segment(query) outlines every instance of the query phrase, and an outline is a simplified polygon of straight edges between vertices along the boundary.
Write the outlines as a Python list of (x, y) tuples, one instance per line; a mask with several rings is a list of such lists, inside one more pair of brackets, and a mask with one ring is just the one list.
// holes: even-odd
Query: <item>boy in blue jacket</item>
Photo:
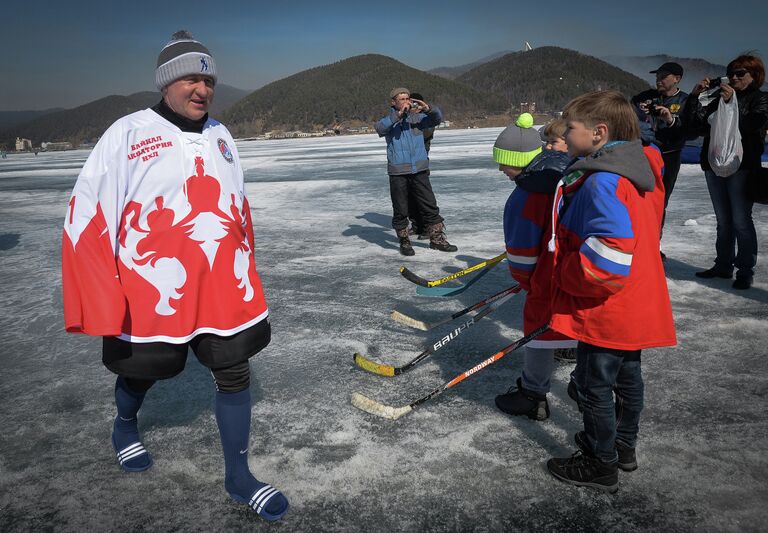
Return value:
[[(543, 128), (542, 136), (532, 128), (533, 117), (525, 112), (500, 134), (494, 146), (494, 158), (500, 168), (517, 186), (506, 202), (504, 214), (504, 231), (508, 265), (512, 276), (527, 293), (524, 308), (524, 333), (528, 334), (550, 320), (551, 314), (550, 300), (553, 255), (547, 251), (547, 241), (551, 233), (551, 216), (553, 200), (557, 185), (572, 159), (567, 153), (567, 146), (564, 141), (565, 125), (562, 120), (554, 121)], [(524, 415), (533, 420), (541, 421), (549, 418), (550, 410), (546, 396), (550, 389), (550, 381), (553, 370), (555, 349), (573, 348), (576, 342), (550, 329), (526, 345), (523, 370), (516, 383), (507, 393), (496, 397), (494, 401), (500, 410), (511, 415)], [(542, 139), (546, 139), (546, 149), (542, 150)]]

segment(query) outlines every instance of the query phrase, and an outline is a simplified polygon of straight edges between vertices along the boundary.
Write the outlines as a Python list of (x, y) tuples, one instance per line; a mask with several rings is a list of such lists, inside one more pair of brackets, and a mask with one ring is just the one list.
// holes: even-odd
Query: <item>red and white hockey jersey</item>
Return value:
[(89, 157), (78, 178), (68, 206), (62, 242), (62, 272), (66, 331), (99, 336), (116, 336), (127, 341), (183, 343), (203, 332), (226, 336), (237, 333), (267, 318), (268, 311), (254, 259), (252, 222), (244, 188), (243, 174), (235, 144), (226, 127), (209, 118), (201, 134), (184, 132), (148, 108), (119, 119), (105, 133)]

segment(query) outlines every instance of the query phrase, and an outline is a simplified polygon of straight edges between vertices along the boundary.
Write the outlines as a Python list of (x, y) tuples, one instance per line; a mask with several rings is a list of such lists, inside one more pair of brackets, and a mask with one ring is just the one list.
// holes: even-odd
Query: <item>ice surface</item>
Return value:
[[(282, 531), (750, 531), (762, 530), (768, 518), (768, 346), (766, 256), (760, 253), (754, 289), (734, 292), (727, 280), (699, 280), (692, 273), (713, 264), (715, 221), (701, 170), (684, 165), (671, 201), (662, 245), (678, 331), (678, 347), (643, 352), (646, 393), (636, 473), (621, 473), (619, 494), (610, 496), (556, 482), (543, 466), (550, 455), (570, 455), (581, 418), (565, 392), (570, 365), (557, 366), (550, 398), (552, 417), (544, 423), (505, 416), (492, 401), (516, 381), (522, 361), (513, 353), (394, 422), (354, 409), (349, 400), (355, 390), (384, 405), (406, 406), (520, 337), (522, 296), (518, 296), (408, 373), (388, 379), (357, 369), (351, 355), (357, 351), (386, 364), (403, 365), (455, 326), (452, 322), (429, 332), (412, 330), (389, 319), (393, 308), (432, 324), (511, 284), (503, 264), (455, 299), (423, 298), (397, 272), (402, 264), (425, 278), (441, 277), (502, 252), (501, 210), (512, 186), (491, 160), (491, 147), (500, 129), (437, 131), (432, 151), (432, 181), (451, 241), (460, 248), (454, 255), (429, 250), (427, 241), (414, 241), (415, 257), (400, 257), (392, 225), (384, 142), (373, 135), (365, 136), (239, 143), (255, 227), (256, 259), (271, 309), (273, 336), (271, 345), (251, 361), (253, 405), (250, 465), (257, 476), (282, 490), (292, 502), (290, 512), (275, 526)], [(88, 151), (12, 156), (0, 162), (0, 362), (0, 531), (238, 531), (268, 528), (244, 506), (230, 502), (223, 488), (223, 464), (212, 406), (213, 390), (209, 373), (192, 356), (183, 374), (154, 386), (139, 418), (145, 443), (156, 461), (151, 471), (132, 476), (120, 472), (110, 446), (114, 378), (100, 363), (100, 340), (63, 333), (60, 279), (60, 238), (64, 214), (74, 180)], [(754, 214), (760, 244), (767, 245), (768, 210), (757, 205)]]

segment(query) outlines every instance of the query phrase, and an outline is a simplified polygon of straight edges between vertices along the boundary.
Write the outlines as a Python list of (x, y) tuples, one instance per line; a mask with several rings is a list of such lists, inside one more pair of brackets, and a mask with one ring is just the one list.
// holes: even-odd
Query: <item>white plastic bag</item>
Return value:
[(729, 102), (720, 101), (717, 109), (708, 119), (710, 126), (710, 140), (708, 152), (708, 160), (713, 171), (717, 176), (726, 177), (735, 173), (741, 164), (743, 156), (743, 150), (740, 131), (738, 125), (739, 118), (737, 97), (735, 92)]

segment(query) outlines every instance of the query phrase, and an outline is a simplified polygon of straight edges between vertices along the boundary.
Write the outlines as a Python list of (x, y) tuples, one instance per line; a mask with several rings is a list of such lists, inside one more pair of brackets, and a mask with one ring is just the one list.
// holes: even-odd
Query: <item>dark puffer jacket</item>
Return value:
[[(739, 116), (739, 129), (742, 137), (743, 157), (739, 170), (761, 168), (761, 156), (764, 150), (765, 137), (768, 124), (768, 93), (759, 90), (754, 84), (743, 91), (735, 93), (738, 102)], [(700, 159), (701, 169), (706, 170), (712, 170), (707, 157), (710, 140), (710, 127), (707, 119), (717, 108), (722, 98), (717, 98), (707, 106), (703, 107), (696, 96), (692, 96), (687, 99), (683, 114), (683, 123), (686, 129), (704, 136)]]

